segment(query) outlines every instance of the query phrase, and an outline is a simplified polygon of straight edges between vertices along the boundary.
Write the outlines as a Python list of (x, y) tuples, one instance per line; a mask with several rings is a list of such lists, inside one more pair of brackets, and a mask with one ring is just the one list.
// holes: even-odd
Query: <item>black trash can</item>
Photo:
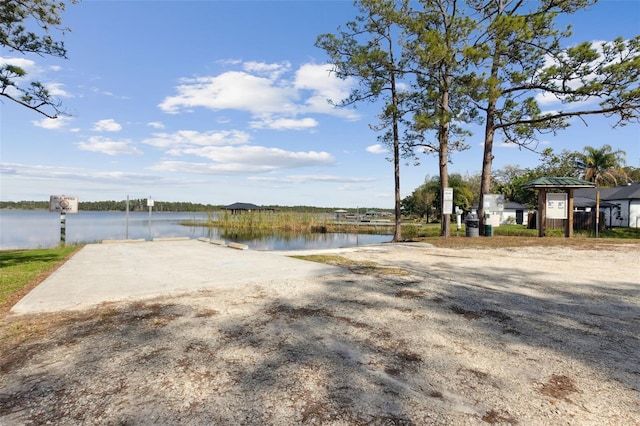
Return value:
[(473, 213), (470, 213), (466, 216), (465, 221), (466, 237), (479, 237), (479, 220), (477, 214)]

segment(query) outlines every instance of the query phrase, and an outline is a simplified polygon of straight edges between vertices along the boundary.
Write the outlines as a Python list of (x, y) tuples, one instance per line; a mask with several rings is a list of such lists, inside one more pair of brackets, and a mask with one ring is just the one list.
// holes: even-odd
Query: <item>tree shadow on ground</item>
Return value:
[[(103, 308), (59, 318), (41, 315), (42, 327), (51, 327), (49, 336), (26, 340), (0, 353), (0, 423), (48, 422), (108, 424), (381, 424), (389, 425), (479, 423), (554, 423), (572, 418), (579, 406), (579, 384), (568, 371), (536, 371), (537, 356), (547, 350), (562, 363), (577, 362), (637, 393), (640, 385), (638, 288), (625, 283), (584, 282), (583, 286), (570, 288), (552, 280), (553, 271), (532, 273), (507, 266), (462, 270), (455, 281), (446, 272), (448, 264), (394, 263), (412, 273), (407, 276), (378, 274), (369, 267), (367, 275), (348, 273), (326, 277), (309, 291), (281, 292), (259, 288), (234, 294), (234, 289), (202, 292), (195, 301), (189, 296)], [(498, 355), (506, 363), (523, 364), (524, 376), (510, 379), (481, 361)], [(541, 406), (549, 400), (561, 400), (571, 407), (549, 414)], [(512, 401), (524, 399), (518, 403), (529, 409), (524, 414), (510, 405)], [(603, 413), (590, 413), (593, 419), (611, 420)], [(535, 282), (546, 281), (543, 289)]]

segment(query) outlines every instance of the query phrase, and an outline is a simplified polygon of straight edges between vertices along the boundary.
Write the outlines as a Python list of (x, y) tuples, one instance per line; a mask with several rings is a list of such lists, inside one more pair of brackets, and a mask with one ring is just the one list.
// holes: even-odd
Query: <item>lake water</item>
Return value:
[[(163, 237), (179, 237), (221, 239), (247, 244), (251, 250), (293, 250), (335, 248), (389, 242), (393, 236), (387, 235), (366, 235), (334, 233), (288, 236), (272, 236), (255, 239), (233, 239), (223, 238), (217, 228), (179, 225), (183, 221), (208, 221), (207, 213), (178, 213), (152, 212), (151, 216), (146, 212), (129, 212), (128, 222), (126, 212), (97, 212), (81, 211), (75, 214), (66, 214), (66, 243), (90, 243), (111, 239), (149, 239)], [(54, 247), (60, 243), (60, 214), (39, 210), (0, 210), (0, 249), (21, 249)]]

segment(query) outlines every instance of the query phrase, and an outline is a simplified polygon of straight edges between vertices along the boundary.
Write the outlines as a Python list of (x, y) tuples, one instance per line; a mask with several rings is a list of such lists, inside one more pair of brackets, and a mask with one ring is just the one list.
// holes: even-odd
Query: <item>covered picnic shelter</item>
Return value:
[(258, 211), (265, 210), (263, 207), (250, 203), (237, 202), (223, 207), (224, 211), (225, 210), (231, 211), (231, 214), (236, 214), (244, 212)]
[[(521, 186), (524, 188), (533, 189), (538, 191), (538, 203), (537, 226), (539, 237), (544, 237), (546, 233), (546, 221), (548, 214), (550, 218), (565, 219), (565, 237), (570, 238), (573, 234), (574, 190), (578, 188), (590, 188), (595, 187), (595, 183), (571, 177), (542, 177), (526, 183)], [(560, 190), (559, 194), (557, 191), (549, 192), (551, 190)]]

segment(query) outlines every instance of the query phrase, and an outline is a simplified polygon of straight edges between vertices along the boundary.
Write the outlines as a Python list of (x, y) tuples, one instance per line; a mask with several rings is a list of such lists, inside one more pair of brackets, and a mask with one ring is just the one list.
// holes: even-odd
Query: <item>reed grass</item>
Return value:
[(183, 225), (192, 226), (203, 226), (216, 227), (228, 234), (260, 236), (276, 233), (283, 234), (332, 233), (388, 234), (393, 234), (393, 223), (386, 226), (365, 224), (360, 222), (338, 221), (333, 215), (320, 215), (316, 213), (307, 213), (288, 211), (268, 211), (246, 212), (238, 214), (232, 214), (227, 211), (222, 211), (217, 214), (208, 214), (208, 220), (203, 222), (182, 222)]
[(247, 212), (239, 214), (232, 214), (226, 211), (218, 215), (217, 221), (211, 221), (212, 225), (225, 230), (250, 230), (259, 232), (267, 230), (285, 232), (311, 232), (315, 228), (319, 228), (326, 227), (328, 223), (328, 218), (306, 213), (284, 212)]

